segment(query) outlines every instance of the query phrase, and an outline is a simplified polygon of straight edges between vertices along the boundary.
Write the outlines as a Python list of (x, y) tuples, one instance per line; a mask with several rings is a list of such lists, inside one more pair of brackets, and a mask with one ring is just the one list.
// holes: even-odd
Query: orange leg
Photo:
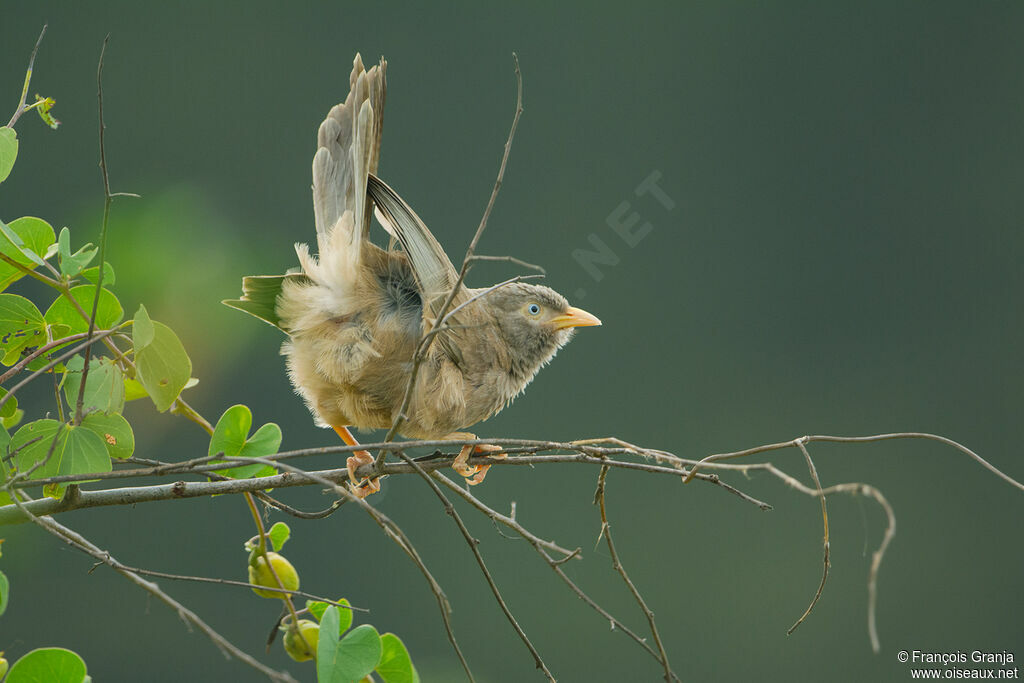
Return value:
[[(379, 477), (373, 478), (367, 478), (363, 481), (357, 483), (356, 471), (360, 466), (372, 463), (374, 459), (367, 450), (353, 451), (353, 456), (347, 458), (346, 465), (349, 476), (349, 484), (353, 494), (361, 499), (380, 490)], [(346, 445), (356, 446), (360, 444), (351, 433), (346, 426), (333, 426), (334, 430)]]

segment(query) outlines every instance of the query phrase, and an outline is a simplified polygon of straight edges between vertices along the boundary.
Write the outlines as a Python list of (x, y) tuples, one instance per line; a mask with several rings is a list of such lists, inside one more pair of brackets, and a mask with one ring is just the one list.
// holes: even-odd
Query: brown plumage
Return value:
[[(457, 280), (457, 271), (420, 218), (390, 187), (376, 177), (382, 129), (386, 61), (366, 71), (357, 54), (350, 79), (350, 92), (345, 102), (332, 108), (319, 130), (318, 147), (313, 163), (313, 189), (318, 255), (313, 257), (304, 243), (296, 245), (301, 271), (286, 276), (244, 279), (242, 299), (228, 303), (278, 326), (291, 337), (283, 346), (292, 383), (305, 400), (320, 425), (333, 427), (348, 443), (355, 443), (345, 426), (388, 429), (394, 422), (406, 389), (416, 347)], [(421, 366), (401, 433), (412, 438), (443, 438), (496, 414), (522, 391), (579, 326), (601, 324), (596, 317), (572, 306), (551, 288), (515, 282), (474, 299), (481, 291), (461, 286), (448, 310), (463, 306), (447, 321), (450, 328), (437, 336)], [(372, 243), (368, 235), (374, 207), (382, 225), (402, 248), (383, 250)], [(470, 451), (463, 449), (459, 471), (468, 477), (478, 471), (463, 464)], [(350, 459), (350, 471), (369, 460), (363, 451)], [(375, 481), (360, 490), (361, 495), (376, 489)]]

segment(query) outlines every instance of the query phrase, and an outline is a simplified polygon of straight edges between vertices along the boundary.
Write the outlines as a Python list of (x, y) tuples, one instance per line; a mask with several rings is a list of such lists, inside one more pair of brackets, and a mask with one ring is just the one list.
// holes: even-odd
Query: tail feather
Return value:
[(287, 333), (288, 331), (283, 324), (276, 310), (276, 303), (285, 281), (290, 280), (300, 283), (309, 281), (306, 276), (299, 274), (288, 274), (275, 276), (248, 276), (243, 278), (243, 293), (240, 299), (221, 301), (226, 305), (247, 313)]
[(324, 235), (332, 229), (346, 211), (352, 211), (354, 224), (358, 234), (352, 235), (354, 242), (364, 238), (370, 222), (365, 200), (368, 173), (375, 172), (378, 166), (386, 85), (386, 62), (382, 59), (380, 64), (366, 71), (357, 53), (350, 78), (350, 91), (344, 103), (338, 104), (331, 109), (318, 131), (318, 148), (313, 161), (313, 192), (315, 219), (318, 236)]

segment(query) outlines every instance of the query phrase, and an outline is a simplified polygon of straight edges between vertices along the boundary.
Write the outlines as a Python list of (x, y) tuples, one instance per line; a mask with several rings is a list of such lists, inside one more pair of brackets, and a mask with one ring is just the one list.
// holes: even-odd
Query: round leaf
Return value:
[(0, 182), (3, 182), (9, 175), (15, 163), (18, 152), (19, 144), (15, 130), (12, 128), (5, 126), (0, 128)]
[(171, 329), (164, 324), (153, 321), (153, 338), (150, 344), (141, 349), (136, 349), (135, 359), (137, 379), (152, 399), (158, 410), (162, 412), (168, 409), (186, 385), (191, 375), (192, 364), (181, 342)]
[(130, 457), (134, 450), (134, 433), (128, 421), (120, 414), (105, 415), (100, 413), (91, 413), (82, 420), (82, 426), (97, 434), (104, 441), (108, 454), (111, 458), (122, 459)]
[[(112, 360), (104, 358), (91, 360), (85, 388), (83, 395), (83, 408), (102, 411), (104, 413), (119, 413), (123, 410), (125, 395), (123, 372)], [(68, 404), (72, 407), (76, 406), (83, 373), (79, 370), (73, 369), (65, 374), (64, 389)], [(71, 360), (78, 361), (77, 366), (82, 364), (81, 357), (77, 356)], [(75, 369), (75, 365), (69, 362), (68, 367)]]
[(223, 413), (216, 425), (209, 446), (208, 455), (212, 456), (221, 453), (229, 457), (237, 456), (244, 446), (252, 423), (252, 415), (250, 410), (246, 405), (239, 404), (232, 406)]
[(276, 522), (267, 533), (267, 535), (271, 541), (274, 551), (279, 552), (290, 536), (290, 528), (285, 522)]
[(144, 306), (140, 305), (133, 321), (132, 330), (132, 337), (134, 346), (137, 351), (143, 349), (153, 341), (155, 334), (154, 326)]
[[(45, 319), (49, 324), (63, 324), (69, 327), (72, 334), (87, 332), (89, 327), (88, 321), (71, 302), (62, 296), (55, 301), (46, 312)], [(100, 294), (96, 314), (96, 329), (108, 329), (119, 323), (123, 316), (123, 309), (119, 301), (110, 291), (104, 288)], [(95, 285), (79, 285), (70, 290), (71, 295), (87, 316), (91, 314), (96, 290)]]
[(46, 326), (41, 314), (34, 304), (24, 297), (6, 293), (0, 295), (0, 352), (6, 365), (12, 365), (20, 359), (22, 351), (27, 348), (37, 346), (47, 341), (45, 331)]
[(337, 607), (331, 606), (325, 611), (319, 636), (317, 659), (317, 680), (321, 683), (349, 683), (360, 680), (373, 671), (381, 660), (382, 648), (380, 636), (373, 626), (365, 624), (353, 629), (342, 639), (338, 640), (339, 613)]
[(411, 661), (410, 656), (404, 644), (395, 634), (387, 633), (380, 636), (382, 651), (380, 662), (376, 669), (377, 674), (383, 679), (384, 683), (419, 683), (419, 676)]
[(30, 478), (35, 479), (61, 475), (72, 475), (111, 471), (111, 463), (104, 441), (99, 435), (82, 426), (69, 427), (54, 420), (45, 419), (30, 423), (19, 429), (11, 440), (10, 449), (16, 451), (15, 462), (19, 471), (26, 472), (39, 462), (46, 462), (33, 472)]
[(87, 677), (86, 665), (78, 654), (63, 648), (41, 648), (32, 651), (20, 658), (10, 669), (4, 683), (83, 683)]

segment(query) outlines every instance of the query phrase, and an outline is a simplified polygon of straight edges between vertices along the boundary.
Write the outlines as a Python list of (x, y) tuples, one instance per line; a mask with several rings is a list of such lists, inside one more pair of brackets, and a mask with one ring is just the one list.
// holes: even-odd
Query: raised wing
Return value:
[(408, 256), (425, 301), (433, 301), (448, 293), (458, 278), (458, 273), (436, 239), (411, 207), (390, 187), (374, 175), (369, 175), (368, 192), (378, 208), (378, 216), (386, 230), (397, 239)]

